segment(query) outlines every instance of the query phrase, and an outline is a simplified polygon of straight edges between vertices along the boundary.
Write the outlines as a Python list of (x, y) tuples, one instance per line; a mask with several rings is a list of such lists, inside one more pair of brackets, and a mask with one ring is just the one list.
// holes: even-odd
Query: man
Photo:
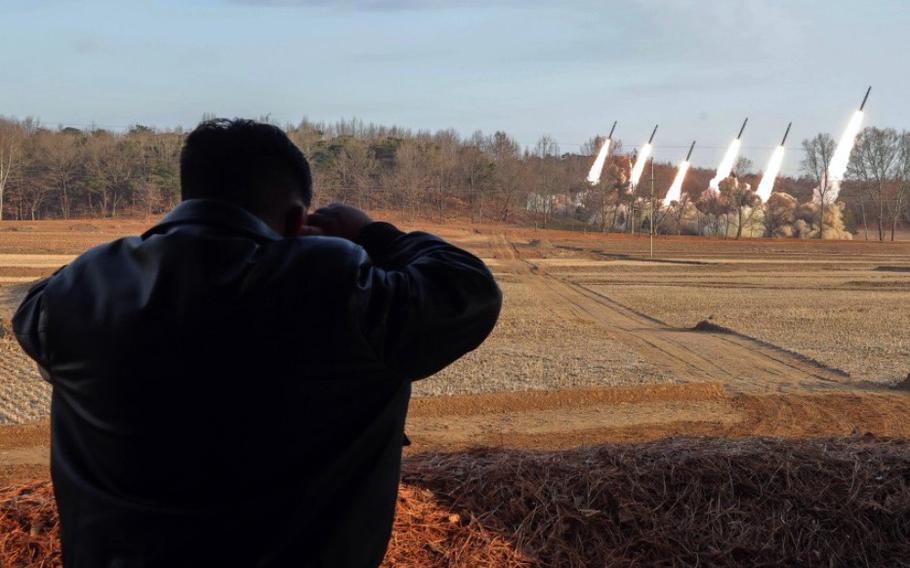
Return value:
[(248, 120), (205, 121), (188, 136), (181, 155), (182, 203), (147, 233), (95, 247), (32, 288), (15, 315), (14, 328), (19, 341), (53, 386), (51, 417), (51, 470), (59, 509), (64, 566), (68, 568), (212, 566), (376, 566), (381, 560), (389, 540), (398, 484), (404, 424), (412, 381), (430, 376), (480, 344), (493, 329), (501, 304), (501, 294), (489, 270), (475, 257), (427, 233), (404, 233), (351, 207), (334, 205), (306, 215), (313, 194), (309, 167), (302, 154), (278, 128)]

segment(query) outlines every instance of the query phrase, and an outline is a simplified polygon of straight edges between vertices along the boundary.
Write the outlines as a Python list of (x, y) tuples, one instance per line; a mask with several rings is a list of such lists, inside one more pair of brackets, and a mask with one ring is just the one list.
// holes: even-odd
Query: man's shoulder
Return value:
[(137, 236), (126, 236), (94, 246), (86, 250), (77, 256), (63, 268), (69, 270), (75, 270), (90, 266), (97, 266), (100, 261), (108, 261), (138, 248), (142, 243), (141, 237)]
[(316, 264), (325, 268), (331, 267), (344, 268), (358, 265), (368, 258), (363, 248), (355, 243), (343, 238), (323, 236), (308, 236), (304, 237), (289, 238), (271, 243), (266, 247), (268, 256), (287, 262), (289, 261), (306, 265)]
[[(262, 258), (269, 257), (289, 261), (318, 261), (343, 266), (353, 261), (359, 262), (368, 257), (361, 246), (343, 238), (323, 236), (305, 236), (307, 237), (288, 238), (262, 243), (249, 247), (237, 247), (238, 251)], [(158, 255), (168, 255), (175, 252), (186, 254), (188, 248), (193, 250), (192, 242), (200, 236), (176, 233), (167, 236), (166, 242), (153, 243), (140, 236), (128, 236), (97, 245), (83, 252), (70, 262), (68, 266), (92, 265), (100, 261), (108, 261), (120, 258), (136, 259), (152, 252), (153, 248)], [(215, 244), (209, 235), (205, 235), (206, 246), (199, 249), (209, 249)], [(251, 252), (255, 249), (259, 249), (259, 254)]]

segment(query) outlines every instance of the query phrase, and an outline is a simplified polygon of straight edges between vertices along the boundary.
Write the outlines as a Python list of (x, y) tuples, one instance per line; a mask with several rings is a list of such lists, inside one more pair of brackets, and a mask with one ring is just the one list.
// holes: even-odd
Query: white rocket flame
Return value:
[(690, 162), (683, 160), (680, 163), (675, 177), (663, 201), (663, 206), (668, 207), (673, 200), (679, 202), (681, 194), (681, 188), (687, 172), (690, 167)]
[(587, 179), (588, 183), (592, 185), (597, 185), (600, 181), (604, 165), (612, 143), (612, 138), (607, 138), (603, 143), (589, 172)]
[(740, 149), (741, 143), (740, 139), (736, 138), (731, 143), (717, 169), (715, 177), (710, 180), (709, 184), (709, 188), (715, 192), (719, 192), (719, 183), (729, 176), (734, 166)]
[(780, 144), (773, 152), (758, 187), (756, 193), (762, 202), (766, 202), (770, 197), (773, 190), (774, 184), (782, 166), (785, 150), (784, 146)]
[[(839, 141), (828, 167), (828, 180), (830, 187), (825, 197), (826, 201), (834, 202), (837, 198), (840, 190), (840, 185), (844, 178), (855, 141), (861, 129), (864, 116), (864, 111), (857, 110), (851, 118)], [(815, 196), (817, 202), (818, 200), (818, 191)]]
[(637, 156), (636, 161), (632, 169), (630, 177), (630, 189), (636, 187), (643, 172), (646, 163), (652, 151), (653, 147), (651, 143), (645, 143), (641, 148)]

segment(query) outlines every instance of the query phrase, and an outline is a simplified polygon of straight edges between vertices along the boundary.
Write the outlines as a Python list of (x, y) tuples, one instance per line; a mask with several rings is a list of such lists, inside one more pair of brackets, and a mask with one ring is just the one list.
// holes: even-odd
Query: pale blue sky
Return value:
[(418, 129), (505, 130), (530, 146), (542, 133), (555, 136), (564, 151), (576, 151), (580, 143), (619, 121), (617, 133), (627, 148), (645, 141), (653, 124), (660, 122), (655, 156), (661, 160), (679, 161), (692, 138), (700, 141), (692, 158), (697, 165), (714, 166), (745, 115), (751, 120), (744, 136), (744, 152), (761, 169), (788, 122), (793, 121), (786, 171), (797, 171), (800, 139), (824, 130), (837, 137), (869, 84), (873, 85), (865, 124), (910, 128), (910, 72), (910, 1), (627, 0), (623, 2), (510, 0), (376, 0), (361, 2), (338, 0), (170, 0), (152, 1), (0, 0), (0, 115), (36, 116), (49, 125), (121, 127), (135, 123), (163, 126), (192, 126), (205, 111), (227, 116), (271, 116), (280, 122), (348, 117)]

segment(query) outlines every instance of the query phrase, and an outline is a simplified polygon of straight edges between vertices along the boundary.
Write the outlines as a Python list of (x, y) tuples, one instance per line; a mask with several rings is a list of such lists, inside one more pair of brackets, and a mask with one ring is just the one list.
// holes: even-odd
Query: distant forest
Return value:
[[(593, 186), (584, 181), (602, 139), (592, 138), (575, 153), (563, 152), (554, 138), (542, 136), (533, 147), (524, 148), (506, 132), (462, 136), (452, 130), (429, 132), (365, 124), (358, 120), (323, 123), (304, 121), (284, 129), (309, 159), (314, 172), (317, 205), (337, 200), (371, 210), (394, 209), (416, 217), (433, 218), (461, 215), (478, 222), (510, 222), (569, 228), (618, 230), (595, 212), (619, 208), (625, 197), (622, 181), (628, 176), (629, 150), (618, 141), (599, 185)], [(167, 211), (179, 202), (179, 153), (185, 133), (137, 125), (122, 133), (103, 129), (49, 128), (30, 118), (21, 120), (0, 118), (0, 220), (137, 216), (151, 217)], [(872, 232), (865, 237), (887, 239), (899, 226), (910, 226), (910, 208), (905, 197), (910, 179), (910, 135), (889, 129), (866, 129), (860, 136), (839, 200), (844, 203), (844, 225), (853, 232), (860, 223)], [(803, 142), (804, 170), (800, 178), (780, 177), (774, 188), (805, 202), (817, 185), (809, 155), (832, 151), (831, 136), (819, 135)], [(687, 177), (682, 192), (694, 201), (704, 191), (715, 172), (693, 167)], [(675, 174), (675, 164), (654, 162), (655, 198), (662, 199)], [(738, 180), (757, 187), (760, 176), (752, 162), (741, 159), (737, 166)], [(646, 170), (638, 189), (644, 202), (650, 197), (650, 170)]]

